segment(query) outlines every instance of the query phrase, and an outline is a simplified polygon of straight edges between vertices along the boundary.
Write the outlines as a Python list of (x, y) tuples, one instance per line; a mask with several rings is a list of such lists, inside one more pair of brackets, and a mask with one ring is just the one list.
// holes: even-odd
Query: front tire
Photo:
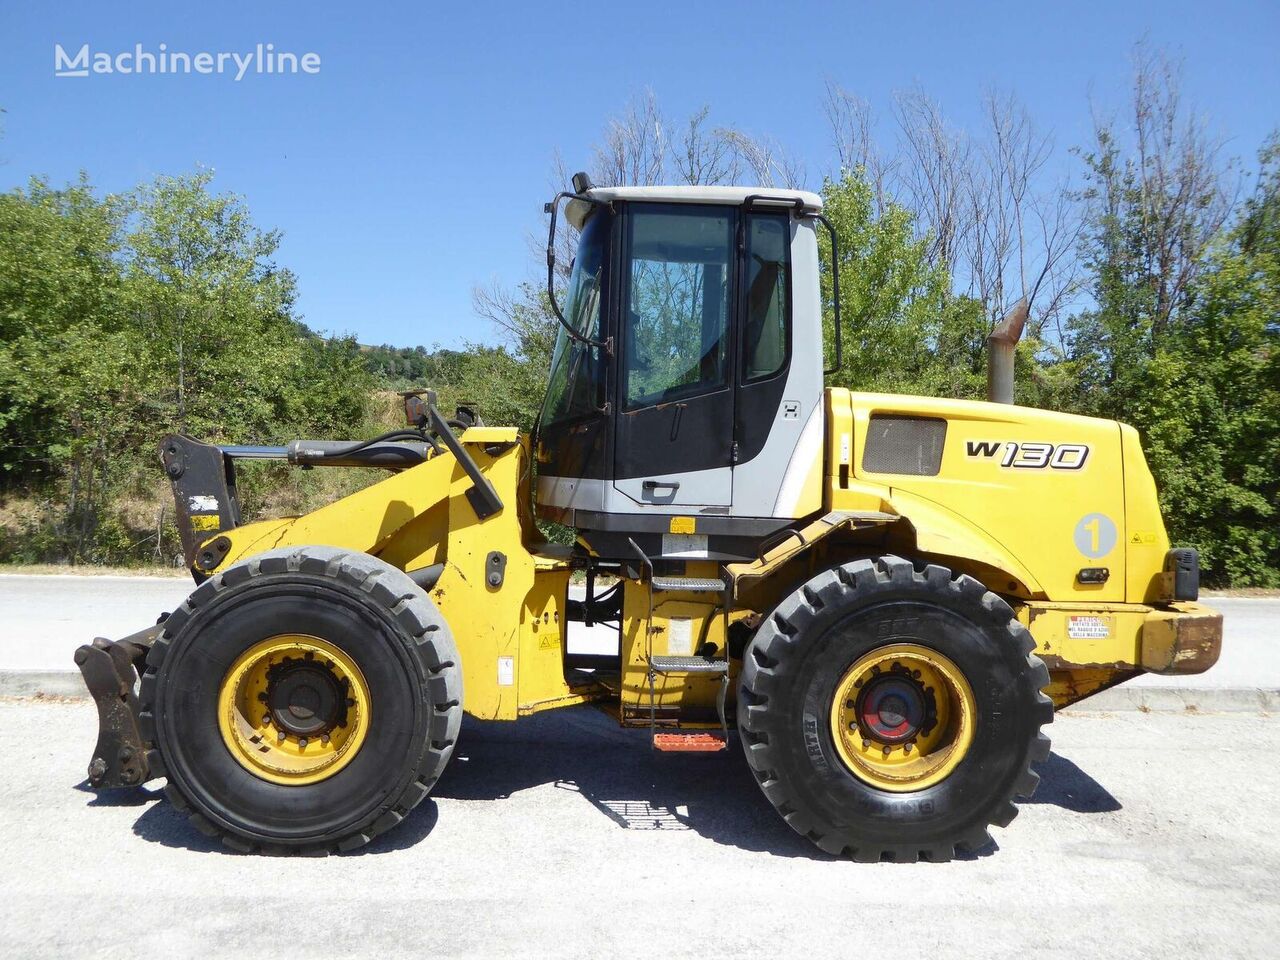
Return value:
[(747, 760), (768, 799), (792, 828), (827, 852), (865, 861), (947, 860), (958, 850), (975, 850), (990, 842), (989, 824), (1007, 825), (1016, 814), (1014, 796), (1030, 796), (1039, 780), (1030, 764), (1048, 756), (1049, 742), (1039, 727), (1053, 719), (1052, 702), (1040, 692), (1050, 679), (1043, 663), (1033, 655), (1034, 641), (1006, 603), (970, 577), (933, 565), (919, 567), (895, 556), (847, 563), (817, 575), (784, 600), (761, 625), (745, 653), (738, 703), (738, 724)]
[(462, 685), (458, 654), (447, 626), (428, 596), (401, 571), (372, 556), (319, 545), (268, 551), (206, 580), (165, 622), (165, 632), (153, 647), (142, 683), (140, 719), (152, 769), (168, 777), (166, 795), (202, 831), (241, 851), (322, 853), (353, 849), (397, 824), (426, 796), (450, 758), (461, 724)]

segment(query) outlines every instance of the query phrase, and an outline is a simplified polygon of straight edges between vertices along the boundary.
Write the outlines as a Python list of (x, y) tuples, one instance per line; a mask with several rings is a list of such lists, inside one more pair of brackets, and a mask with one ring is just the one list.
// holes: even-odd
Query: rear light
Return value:
[(1190, 548), (1172, 548), (1166, 554), (1163, 571), (1162, 594), (1167, 598), (1178, 601), (1184, 600), (1191, 601), (1198, 599), (1199, 583), (1199, 563), (1197, 550)]

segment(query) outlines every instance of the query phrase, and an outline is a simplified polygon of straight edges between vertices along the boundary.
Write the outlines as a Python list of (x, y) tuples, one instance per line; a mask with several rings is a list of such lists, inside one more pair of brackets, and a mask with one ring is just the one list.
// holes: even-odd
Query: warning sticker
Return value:
[(1098, 616), (1078, 615), (1080, 616), (1068, 616), (1068, 637), (1074, 639), (1108, 639), (1111, 635), (1109, 618)]
[(673, 516), (669, 522), (669, 531), (673, 534), (693, 534), (696, 530), (696, 518), (687, 516)]
[(667, 643), (669, 656), (692, 656), (694, 652), (693, 643), (692, 618), (671, 617), (668, 621)]
[(514, 685), (514, 657), (499, 657), (497, 661), (498, 686), (510, 686)]

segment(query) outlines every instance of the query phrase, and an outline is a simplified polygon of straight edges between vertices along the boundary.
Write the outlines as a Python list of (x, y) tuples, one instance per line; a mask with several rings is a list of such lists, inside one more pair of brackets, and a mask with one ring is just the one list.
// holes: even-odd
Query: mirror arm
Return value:
[(586, 345), (604, 348), (607, 355), (612, 355), (612, 338), (598, 340), (587, 337), (575, 330), (564, 316), (556, 299), (554, 288), (555, 253), (554, 249), (559, 201), (563, 198), (611, 208), (613, 204), (584, 195), (567, 191), (561, 191), (544, 208), (550, 215), (550, 222), (546, 252), (547, 256), (547, 291), (549, 302), (558, 321), (571, 338)]

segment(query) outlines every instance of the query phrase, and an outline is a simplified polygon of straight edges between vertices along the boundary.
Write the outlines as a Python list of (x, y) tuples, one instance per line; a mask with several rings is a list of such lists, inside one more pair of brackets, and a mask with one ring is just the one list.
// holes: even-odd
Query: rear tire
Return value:
[[(1015, 816), (1014, 796), (1031, 796), (1039, 779), (1030, 764), (1048, 757), (1049, 742), (1039, 728), (1053, 719), (1052, 702), (1040, 692), (1050, 679), (1043, 663), (1033, 655), (1034, 641), (1006, 603), (972, 578), (932, 564), (918, 568), (897, 556), (851, 562), (819, 574), (785, 599), (761, 625), (745, 652), (738, 703), (738, 724), (747, 760), (768, 799), (792, 828), (827, 852), (864, 861), (948, 860), (959, 850), (975, 850), (990, 842), (989, 824), (1007, 825)], [(850, 677), (884, 650), (886, 668), (864, 684), (895, 682), (893, 720), (915, 711), (902, 709), (911, 698), (911, 661), (894, 659), (898, 650), (943, 664), (934, 677), (952, 676), (960, 702), (951, 715), (933, 713), (935, 727), (956, 726), (953, 749), (915, 784), (893, 781), (887, 757), (905, 758), (904, 740), (917, 735), (863, 723), (864, 704)], [(871, 764), (858, 767), (857, 749), (870, 743)], [(841, 743), (847, 727), (856, 749)], [(940, 681), (928, 687), (929, 705)], [(926, 682), (931, 668), (921, 659)], [(881, 748), (886, 766), (877, 769)]]
[[(143, 737), (155, 746), (148, 756), (153, 770), (168, 777), (167, 796), (201, 831), (240, 851), (325, 853), (355, 848), (400, 822), (429, 792), (451, 756), (461, 723), (462, 688), (458, 652), (445, 622), (427, 595), (403, 572), (374, 557), (321, 545), (267, 551), (206, 580), (165, 623), (165, 632), (151, 650), (142, 682), (140, 718)], [(255, 767), (251, 754), (240, 753), (224, 715), (233, 674), (269, 640), (309, 637), (339, 652), (335, 680), (357, 683), (346, 702), (355, 711), (358, 697), (365, 722), (343, 762), (294, 782)], [(279, 711), (252, 721), (266, 726), (249, 734), (265, 734), (264, 753), (279, 740), (307, 750), (297, 730), (287, 736), (283, 724), (291, 719), (272, 692), (248, 699)], [(323, 683), (292, 676), (291, 690), (311, 682), (299, 703), (315, 704), (317, 689), (332, 706), (332, 690)], [(324, 744), (340, 742), (357, 718), (344, 715), (324, 735)], [(320, 731), (309, 737), (311, 751), (319, 747)], [(303, 708), (303, 725), (317, 721)]]

